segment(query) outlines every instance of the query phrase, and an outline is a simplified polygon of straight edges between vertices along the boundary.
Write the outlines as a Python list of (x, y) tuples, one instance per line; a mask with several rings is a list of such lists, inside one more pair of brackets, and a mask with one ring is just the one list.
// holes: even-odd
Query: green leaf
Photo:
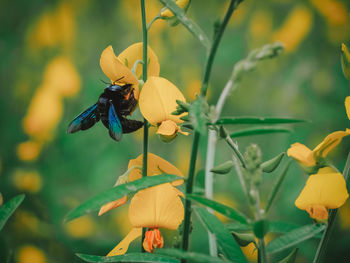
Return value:
[(239, 246), (232, 235), (229, 233), (221, 221), (217, 217), (208, 212), (207, 208), (195, 207), (194, 210), (205, 227), (212, 233), (216, 236), (216, 240), (217, 242), (218, 248), (229, 261), (242, 263), (243, 262), (247, 262)]
[(150, 263), (154, 262), (175, 263), (179, 263), (180, 261), (174, 258), (148, 253), (128, 253), (128, 254), (117, 256), (105, 257), (107, 256), (99, 256), (84, 254), (76, 254), (79, 258), (87, 262), (141, 262), (145, 262)]
[(197, 98), (191, 105), (189, 109), (189, 114), (188, 112), (189, 119), (192, 125), (195, 130), (196, 131), (203, 135), (205, 135), (207, 131), (207, 127), (208, 117), (209, 107), (205, 99), (201, 96), (197, 96)]
[(265, 209), (266, 213), (268, 212), (283, 182), (287, 174), (287, 172), (291, 163), (291, 160), (289, 160), (286, 164), (276, 180), (274, 185), (269, 195), (266, 207)]
[(291, 129), (279, 127), (255, 127), (253, 128), (241, 129), (241, 130), (231, 133), (230, 136), (232, 138), (240, 137), (245, 136), (259, 135), (263, 134), (278, 133), (288, 133), (292, 131)]
[(178, 249), (156, 249), (154, 253), (159, 254), (170, 256), (187, 260), (191, 262), (206, 263), (210, 262), (215, 263), (227, 263), (227, 261), (225, 261), (217, 257), (213, 257), (205, 254), (193, 252), (186, 252), (182, 250)]
[(255, 236), (253, 234), (249, 233), (240, 233), (232, 232), (231, 234), (233, 235), (237, 243), (242, 247), (244, 247), (250, 244), (251, 243), (255, 243)]
[(286, 124), (295, 123), (306, 122), (306, 120), (289, 118), (278, 118), (258, 117), (224, 117), (217, 120), (216, 125), (237, 124)]
[(212, 200), (199, 196), (188, 194), (187, 193), (186, 198), (197, 202), (208, 207), (212, 208), (213, 210), (218, 212), (224, 215), (229, 218), (237, 221), (241, 223), (246, 224), (248, 223), (246, 216), (232, 208)]
[(262, 163), (261, 165), (263, 172), (268, 173), (270, 173), (274, 171), (279, 165), (282, 159), (285, 154), (283, 151), (282, 153), (281, 153), (275, 157), (269, 160)]
[(291, 247), (292, 247), (297, 244), (313, 237), (325, 229), (325, 225), (315, 224), (311, 224), (313, 225), (307, 225), (293, 230), (273, 240), (268, 244), (266, 249), (267, 253), (275, 253)]
[(9, 218), (17, 208), (22, 202), (24, 200), (25, 196), (24, 194), (21, 194), (14, 197), (0, 207), (0, 232)]
[(266, 220), (262, 219), (255, 222), (253, 226), (253, 231), (256, 237), (260, 239), (264, 238), (264, 237), (267, 233), (269, 229), (269, 222)]
[(230, 223), (225, 225), (225, 226), (229, 231), (240, 232), (245, 232), (252, 231), (253, 227), (252, 225), (248, 224), (244, 224), (236, 222), (232, 223)]
[(230, 161), (226, 161), (226, 162), (216, 166), (210, 170), (212, 172), (218, 174), (225, 174), (229, 173), (234, 165), (233, 161), (229, 160)]
[(83, 203), (76, 208), (69, 212), (66, 216), (64, 222), (68, 222), (85, 214), (99, 209), (100, 207), (109, 202), (120, 198), (124, 196), (138, 191), (143, 189), (161, 184), (170, 182), (181, 179), (179, 176), (174, 175), (162, 174), (163, 175), (149, 176), (145, 177), (128, 183), (119, 185), (104, 192), (99, 194)]
[(173, 0), (160, 0), (164, 6), (165, 6), (174, 13), (174, 14), (178, 19), (185, 27), (188, 31), (192, 33), (203, 45), (205, 48), (209, 49), (211, 44), (209, 39), (207, 36), (199, 26), (194, 22), (189, 19), (185, 14), (184, 10), (183, 10), (177, 6)]
[(288, 256), (280, 261), (278, 262), (281, 263), (293, 263), (295, 262), (298, 251), (298, 248), (295, 248)]

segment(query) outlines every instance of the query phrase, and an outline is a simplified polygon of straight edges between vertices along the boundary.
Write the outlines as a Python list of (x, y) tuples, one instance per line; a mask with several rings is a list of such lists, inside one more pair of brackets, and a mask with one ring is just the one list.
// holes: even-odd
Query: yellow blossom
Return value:
[(341, 59), (342, 69), (345, 77), (350, 80), (350, 55), (349, 51), (347, 47), (344, 43), (342, 43), (341, 54)]
[(350, 96), (347, 96), (345, 100), (345, 102), (346, 112), (349, 119), (350, 119)]
[(65, 229), (67, 233), (71, 236), (75, 238), (83, 238), (91, 236), (93, 234), (96, 227), (94, 222), (91, 216), (84, 216), (71, 221), (65, 225)]
[(296, 6), (291, 12), (286, 19), (286, 20), (280, 29), (274, 33), (272, 37), (272, 41), (279, 41), (284, 44), (285, 49), (287, 52), (291, 52), (297, 49), (297, 48), (309, 32), (312, 26), (313, 18), (311, 13), (307, 7), (301, 6)]
[(295, 202), (295, 204), (299, 209), (306, 210), (310, 215), (310, 217), (319, 220), (324, 220), (328, 219), (328, 213), (327, 209), (334, 209), (338, 208), (343, 205), (349, 196), (347, 191), (345, 179), (341, 173), (334, 171), (331, 167), (320, 168), (317, 174), (310, 175), (308, 179), (305, 186)]
[(13, 183), (17, 189), (24, 191), (26, 191), (31, 193), (35, 193), (39, 192), (42, 186), (42, 182), (40, 174), (37, 171), (33, 170), (34, 171), (17, 170), (13, 175)]
[[(149, 152), (147, 160), (147, 176), (151, 176), (158, 175), (163, 174), (161, 173), (171, 174), (183, 177), (183, 174), (173, 165), (162, 158), (154, 154)], [(131, 160), (130, 159), (128, 166), (128, 170), (132, 169), (131, 170), (125, 179), (121, 181), (120, 179), (122, 176), (119, 177), (116, 185), (117, 185), (137, 180), (143, 177), (141, 171), (143, 163), (143, 153), (136, 158)], [(118, 207), (126, 203), (128, 199), (125, 195), (124, 197), (108, 203), (102, 206), (99, 212), (99, 216), (107, 212), (108, 211)], [(177, 186), (183, 183), (183, 180), (179, 180), (172, 182), (172, 185)], [(140, 167), (139, 169), (133, 167)]]
[[(189, 3), (189, 0), (176, 0), (176, 4), (179, 8), (184, 9), (186, 8)], [(163, 11), (161, 11), (161, 17), (164, 17), (169, 18), (174, 16), (173, 12), (171, 11), (167, 8)]]
[(346, 8), (343, 3), (339, 2), (335, 0), (310, 0), (310, 1), (313, 5), (326, 19), (329, 24), (334, 26), (338, 26), (346, 24), (348, 20), (348, 14)]
[(168, 140), (174, 138), (178, 132), (186, 134), (176, 125), (183, 122), (180, 118), (181, 116), (172, 115), (171, 113), (176, 110), (177, 105), (176, 100), (179, 100), (185, 102), (185, 98), (179, 89), (172, 83), (165, 78), (157, 77), (149, 77), (143, 87), (140, 94), (139, 104), (140, 110), (143, 116), (147, 119), (150, 124), (158, 126), (157, 134), (163, 135), (163, 139)]
[[(112, 46), (109, 46), (102, 52), (100, 60), (100, 66), (105, 75), (111, 80), (111, 83), (132, 84), (134, 89), (135, 98), (138, 98), (139, 89), (138, 86), (138, 79), (141, 75), (142, 71), (141, 65), (137, 64), (135, 71), (136, 76), (132, 73), (131, 69), (134, 67), (134, 63), (138, 60), (142, 60), (143, 50), (142, 52), (143, 43), (137, 43), (130, 46), (126, 49), (117, 57), (114, 52)], [(150, 47), (148, 47), (148, 74), (151, 76), (159, 76), (159, 68), (158, 58)]]
[(32, 262), (39, 263), (43, 263), (47, 262), (44, 252), (40, 249), (32, 245), (24, 245), (26, 246), (22, 246), (18, 251), (18, 263), (34, 263)]
[(159, 228), (166, 228), (172, 230), (176, 230), (183, 220), (184, 216), (184, 208), (181, 200), (179, 196), (179, 191), (169, 183), (167, 183), (139, 191), (132, 199), (129, 208), (129, 219), (133, 227), (129, 233), (113, 250), (109, 252), (107, 256), (113, 256), (125, 254), (131, 242), (142, 235), (142, 227), (150, 228), (146, 233), (146, 237), (143, 244), (144, 248), (149, 252), (152, 252), (154, 248), (159, 248), (163, 246), (163, 239), (159, 231)]
[(41, 150), (42, 145), (39, 143), (35, 141), (29, 141), (21, 143), (17, 146), (17, 154), (20, 160), (25, 161), (34, 161), (38, 156)]

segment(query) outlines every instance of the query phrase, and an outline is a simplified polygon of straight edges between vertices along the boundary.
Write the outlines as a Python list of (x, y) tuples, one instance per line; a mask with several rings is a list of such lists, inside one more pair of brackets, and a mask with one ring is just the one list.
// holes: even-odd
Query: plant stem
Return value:
[[(334, 209), (330, 211), (329, 219), (328, 220), (328, 224), (324, 232), (316, 253), (314, 259), (313, 263), (318, 263), (322, 262), (331, 234), (334, 227), (335, 218), (337, 213), (338, 209)], [(344, 178), (345, 176), (346, 185), (347, 183), (347, 188), (349, 188), (350, 178), (349, 171), (350, 173), (350, 154), (349, 152), (347, 159), (345, 167), (343, 173)]]
[[(206, 63), (202, 85), (201, 90), (201, 96), (206, 97), (207, 91), (213, 63), (217, 49), (222, 37), (223, 33), (232, 14), (235, 8), (241, 0), (231, 0), (230, 5), (227, 11), (223, 21), (220, 25), (216, 32), (214, 36), (214, 40), (209, 51), (208, 57)], [(194, 180), (195, 168), (199, 143), (200, 134), (197, 132), (195, 132), (192, 146), (190, 163), (186, 188), (186, 194), (192, 194)], [(184, 227), (182, 244), (182, 248), (185, 252), (188, 250), (189, 238), (190, 227), (191, 215), (191, 201), (187, 200), (185, 202), (185, 210)], [(182, 260), (182, 262), (186, 262), (186, 260)]]
[[(148, 36), (146, 20), (145, 5), (145, 0), (141, 0), (141, 10), (142, 24), (143, 54), (143, 75), (142, 73), (144, 84), (147, 80), (147, 58)], [(148, 123), (146, 119), (144, 119), (143, 136), (143, 154), (142, 177), (146, 177), (147, 175), (147, 171), (148, 143)], [(141, 248), (141, 252), (145, 252), (144, 248), (143, 247), (143, 241), (145, 237), (146, 228), (142, 228)]]

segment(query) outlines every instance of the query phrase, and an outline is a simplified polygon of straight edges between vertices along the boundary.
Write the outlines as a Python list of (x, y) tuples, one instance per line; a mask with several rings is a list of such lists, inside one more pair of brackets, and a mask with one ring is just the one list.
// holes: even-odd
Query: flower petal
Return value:
[(177, 105), (176, 100), (179, 100), (185, 102), (185, 98), (179, 89), (172, 83), (165, 78), (157, 77), (149, 77), (142, 89), (140, 95), (139, 104), (140, 110), (143, 116), (153, 125), (160, 123), (166, 120), (172, 120), (176, 123), (181, 123), (180, 116), (176, 116), (171, 114), (172, 112), (176, 110)]
[(287, 151), (287, 155), (295, 159), (304, 165), (309, 166), (313, 166), (316, 164), (315, 160), (313, 156), (313, 153), (309, 148), (302, 144), (298, 143), (295, 143), (291, 145), (291, 146)]
[[(147, 172), (148, 176), (158, 175), (164, 173), (177, 175), (183, 177), (183, 175), (180, 170), (178, 170), (175, 166), (158, 156), (152, 153), (148, 153), (147, 164)], [(142, 174), (141, 169), (134, 169), (130, 172), (129, 177), (129, 181), (133, 181), (142, 178)], [(138, 166), (142, 166), (143, 162), (143, 154), (141, 154), (135, 159), (130, 160), (129, 162), (128, 169), (133, 166), (138, 165)], [(172, 182), (172, 185), (176, 186), (182, 184), (184, 180), (179, 180)]]
[[(144, 43), (140, 42), (132, 45), (119, 54), (118, 59), (125, 65), (130, 69), (132, 69), (134, 65), (134, 63), (138, 60), (142, 60), (143, 58), (143, 44)], [(147, 72), (148, 76), (159, 76), (160, 68), (159, 61), (158, 63), (158, 58), (152, 49), (148, 46), (147, 52), (148, 60), (148, 65)], [(142, 64), (139, 63), (136, 67), (135, 72), (135, 73), (138, 79), (142, 74)]]
[[(177, 0), (176, 3), (176, 4), (179, 8), (183, 9), (188, 5), (189, 1), (190, 0)], [(161, 12), (161, 16), (163, 17), (167, 17), (169, 18), (174, 16), (173, 12), (171, 11), (167, 8), (165, 10)]]
[(143, 242), (143, 246), (146, 252), (153, 253), (154, 248), (162, 248), (164, 244), (164, 240), (159, 230), (159, 229), (155, 228), (157, 229), (152, 229), (147, 231), (145, 235), (145, 238)]
[(350, 130), (348, 129), (345, 130), (347, 131), (337, 131), (330, 134), (317, 146), (315, 148), (313, 151), (314, 153), (314, 157), (317, 158), (319, 156), (324, 157), (340, 143), (343, 137), (350, 135)]
[(295, 204), (298, 208), (303, 210), (310, 209), (310, 206), (319, 205), (327, 207), (325, 208), (333, 209), (337, 208), (343, 205), (349, 196), (347, 190), (345, 181), (343, 175), (340, 173), (317, 173), (319, 174), (314, 174), (309, 177), (304, 188), (295, 202)]
[(347, 115), (350, 120), (350, 96), (347, 96), (345, 100), (345, 106)]
[(177, 191), (171, 184), (167, 183), (139, 191), (132, 199), (129, 208), (129, 217), (131, 224), (135, 227), (161, 228), (165, 228), (173, 230), (177, 229), (183, 220), (184, 216), (184, 207)]
[(107, 257), (121, 255), (125, 254), (127, 251), (130, 243), (140, 236), (142, 235), (142, 228), (133, 228), (116, 247), (107, 254)]
[(112, 47), (110, 44), (102, 53), (100, 59), (100, 66), (105, 75), (111, 80), (111, 83), (115, 83), (118, 79), (118, 83), (133, 84), (138, 87), (138, 82), (134, 75), (132, 74), (131, 70), (120, 61), (115, 55)]
[(128, 199), (127, 196), (125, 196), (121, 198), (114, 201), (112, 201), (102, 206), (98, 214), (98, 216), (100, 216), (105, 213), (113, 209), (125, 204), (126, 203)]

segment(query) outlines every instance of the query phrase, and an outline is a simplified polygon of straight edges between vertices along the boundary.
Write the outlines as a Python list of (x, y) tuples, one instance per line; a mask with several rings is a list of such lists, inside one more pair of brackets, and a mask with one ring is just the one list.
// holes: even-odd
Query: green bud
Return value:
[(261, 164), (262, 170), (262, 171), (266, 173), (270, 173), (274, 171), (279, 165), (285, 153), (283, 152), (281, 153), (275, 157), (267, 161), (266, 161)]
[(188, 115), (186, 115), (179, 118), (182, 120), (185, 121), (190, 121), (190, 119)]
[(267, 220), (262, 219), (255, 222), (253, 227), (253, 231), (256, 237), (260, 239), (264, 237), (268, 232), (269, 225)]
[(260, 148), (255, 144), (251, 144), (251, 145), (247, 147), (245, 154), (245, 158), (247, 167), (247, 170), (252, 171), (258, 169), (262, 161), (261, 152)]
[(211, 172), (219, 174), (225, 174), (229, 173), (234, 165), (233, 161), (231, 161), (229, 160), (224, 163), (220, 164), (221, 165), (216, 166), (210, 170)]

